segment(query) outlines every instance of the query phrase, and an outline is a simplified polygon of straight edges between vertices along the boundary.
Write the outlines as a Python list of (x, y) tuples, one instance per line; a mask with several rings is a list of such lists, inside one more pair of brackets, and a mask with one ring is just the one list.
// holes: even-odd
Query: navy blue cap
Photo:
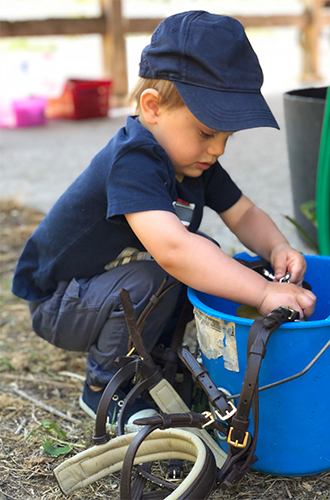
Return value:
[(263, 74), (257, 56), (253, 50), (242, 25), (236, 19), (226, 16), (212, 14), (204, 11), (188, 11), (171, 16), (162, 21), (153, 34), (149, 45), (143, 50), (141, 58), (139, 76), (152, 79), (162, 79), (172, 81), (185, 104), (194, 116), (201, 122), (212, 129), (224, 131), (234, 131), (262, 126), (280, 128), (260, 91), (263, 81)]

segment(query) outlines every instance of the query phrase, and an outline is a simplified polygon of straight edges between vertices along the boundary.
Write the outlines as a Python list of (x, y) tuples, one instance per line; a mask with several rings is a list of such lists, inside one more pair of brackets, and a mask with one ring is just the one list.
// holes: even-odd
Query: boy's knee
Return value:
[[(118, 283), (117, 290), (118, 296), (121, 288), (127, 290), (134, 305), (137, 305), (145, 302), (149, 302), (150, 298), (157, 292), (167, 275), (167, 273), (155, 262), (137, 262), (128, 264), (122, 267), (127, 267), (126, 272), (122, 278)], [(168, 280), (168, 284), (173, 282), (175, 278), (169, 277)], [(111, 273), (115, 270), (108, 272)]]

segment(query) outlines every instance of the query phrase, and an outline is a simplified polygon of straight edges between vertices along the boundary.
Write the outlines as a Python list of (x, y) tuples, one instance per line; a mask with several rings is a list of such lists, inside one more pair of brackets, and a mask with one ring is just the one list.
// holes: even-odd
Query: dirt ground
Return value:
[[(2, 200), (0, 204), (1, 242), (0, 261), (1, 265), (0, 362), (0, 500), (60, 500), (65, 498), (72, 500), (119, 499), (120, 474), (114, 474), (66, 497), (60, 491), (52, 472), (55, 467), (65, 459), (90, 446), (95, 423), (79, 409), (78, 401), (83, 385), (86, 355), (82, 353), (65, 352), (48, 344), (34, 334), (31, 329), (29, 316), (25, 302), (14, 297), (10, 291), (12, 275), (18, 257), (27, 238), (42, 219), (43, 215), (26, 207), (22, 207), (10, 200)], [(212, 499), (237, 500), (285, 499), (306, 500), (330, 499), (330, 472), (314, 476), (298, 478), (271, 477), (250, 470), (243, 479), (224, 492), (218, 490), (212, 494)]]

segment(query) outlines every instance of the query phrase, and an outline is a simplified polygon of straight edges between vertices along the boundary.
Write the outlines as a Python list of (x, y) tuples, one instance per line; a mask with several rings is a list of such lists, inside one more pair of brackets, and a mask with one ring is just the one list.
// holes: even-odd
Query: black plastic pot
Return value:
[(294, 219), (299, 225), (310, 237), (317, 245), (317, 232), (315, 226), (306, 217), (301, 211), (301, 205), (309, 201), (316, 199), (316, 184), (318, 159), (327, 87), (321, 87), (319, 88), (310, 88), (291, 91), (284, 94), (284, 107), (286, 130), (287, 143), (290, 171), (294, 210)]

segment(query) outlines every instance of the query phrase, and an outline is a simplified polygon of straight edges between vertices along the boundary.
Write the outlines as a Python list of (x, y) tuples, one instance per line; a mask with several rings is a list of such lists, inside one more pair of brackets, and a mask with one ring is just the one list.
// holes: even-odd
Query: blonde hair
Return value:
[(167, 80), (155, 79), (150, 79), (139, 77), (137, 82), (131, 91), (129, 97), (130, 101), (136, 100), (136, 113), (139, 114), (140, 110), (140, 98), (143, 92), (147, 89), (154, 89), (158, 91), (160, 95), (161, 99), (161, 104), (167, 108), (172, 110), (184, 106), (184, 103), (181, 98), (172, 81)]

